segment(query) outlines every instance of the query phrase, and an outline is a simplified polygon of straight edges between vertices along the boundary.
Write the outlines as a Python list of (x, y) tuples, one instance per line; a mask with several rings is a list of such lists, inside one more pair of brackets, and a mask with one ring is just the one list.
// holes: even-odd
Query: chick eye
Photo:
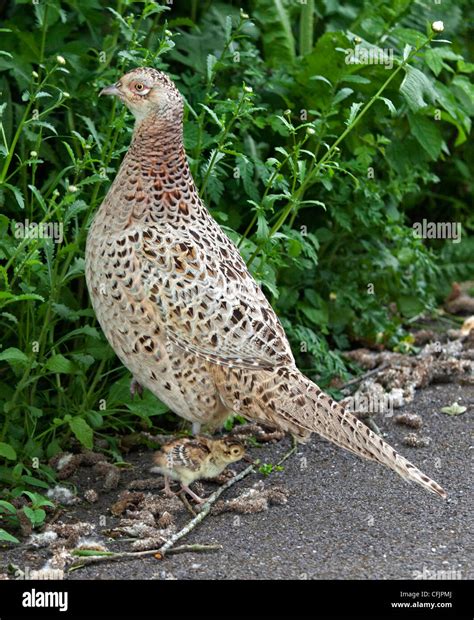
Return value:
[(144, 85), (142, 83), (139, 83), (135, 84), (135, 90), (139, 92), (142, 92), (144, 89)]

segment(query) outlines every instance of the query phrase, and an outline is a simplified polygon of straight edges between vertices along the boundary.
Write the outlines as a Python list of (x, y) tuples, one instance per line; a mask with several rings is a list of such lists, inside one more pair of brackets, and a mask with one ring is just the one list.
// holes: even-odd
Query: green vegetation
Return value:
[[(301, 369), (322, 383), (348, 371), (338, 351), (360, 342), (404, 348), (406, 319), (434, 311), (454, 280), (472, 276), (474, 216), (467, 203), (473, 187), (468, 165), (474, 158), (469, 136), (474, 105), (468, 32), (469, 6), (467, 0), (445, 0), (441, 5), (425, 0), (383, 0), (359, 2), (264, 0), (241, 2), (242, 10), (224, 2), (129, 2), (39, 0), (37, 4), (16, 0), (3, 20), (0, 56), (0, 331), (0, 482), (14, 498), (32, 486), (45, 488), (54, 476), (46, 461), (74, 440), (91, 449), (95, 437), (106, 441), (108, 453), (121, 461), (118, 435), (166, 423), (165, 408), (150, 394), (133, 402), (127, 392), (130, 378), (103, 337), (90, 306), (84, 280), (84, 249), (88, 225), (106, 192), (130, 140), (133, 121), (118, 101), (98, 100), (98, 91), (135, 66), (148, 65), (170, 72), (186, 99), (185, 142), (194, 178), (213, 215), (234, 240), (283, 321)], [(424, 219), (462, 223), (462, 242), (416, 239), (411, 225)], [(17, 223), (50, 224), (49, 236), (25, 236)], [(385, 65), (362, 60), (377, 47), (385, 49)], [(41, 523), (41, 500), (30, 498), (33, 523)], [(0, 504), (6, 526), (15, 521), (9, 505)], [(432, 32), (430, 22), (443, 20), (444, 33)]]

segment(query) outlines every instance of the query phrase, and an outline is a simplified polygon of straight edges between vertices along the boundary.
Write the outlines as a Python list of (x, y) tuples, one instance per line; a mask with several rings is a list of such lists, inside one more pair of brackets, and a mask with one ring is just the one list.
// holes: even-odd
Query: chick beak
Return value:
[(120, 96), (121, 94), (120, 90), (114, 85), (111, 85), (104, 88), (100, 91), (99, 96), (106, 95)]

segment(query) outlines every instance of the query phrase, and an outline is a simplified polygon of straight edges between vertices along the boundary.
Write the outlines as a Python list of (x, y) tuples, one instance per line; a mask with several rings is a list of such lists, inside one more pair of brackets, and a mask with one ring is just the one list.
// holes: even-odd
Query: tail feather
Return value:
[(244, 416), (274, 424), (287, 431), (292, 433), (301, 441), (306, 441), (311, 433), (315, 432), (339, 446), (359, 456), (385, 465), (393, 470), (406, 480), (415, 482), (432, 492), (446, 499), (446, 493), (441, 486), (421, 471), (353, 415), (323, 392), (320, 388), (297, 370), (280, 368), (274, 371), (257, 371), (258, 379), (254, 373), (250, 383), (252, 398), (245, 398), (239, 410)]

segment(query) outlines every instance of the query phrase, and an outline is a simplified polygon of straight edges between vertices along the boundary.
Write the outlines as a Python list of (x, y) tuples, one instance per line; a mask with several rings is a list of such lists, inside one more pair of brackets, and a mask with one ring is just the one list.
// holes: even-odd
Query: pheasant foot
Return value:
[(134, 399), (135, 395), (136, 393), (137, 395), (137, 392), (141, 399), (142, 397), (143, 399), (143, 386), (134, 378), (133, 378), (130, 385), (130, 393), (132, 400)]

